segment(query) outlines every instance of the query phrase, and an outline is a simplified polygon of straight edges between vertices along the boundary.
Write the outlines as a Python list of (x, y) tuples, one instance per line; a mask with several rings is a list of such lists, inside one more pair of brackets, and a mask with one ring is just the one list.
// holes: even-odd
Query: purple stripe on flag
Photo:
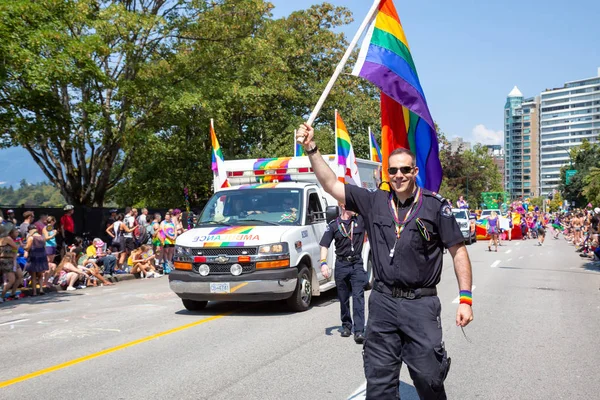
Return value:
[(435, 126), (424, 98), (418, 92), (415, 88), (385, 66), (366, 61), (358, 75), (368, 80), (380, 88), (386, 94), (425, 120), (432, 128)]

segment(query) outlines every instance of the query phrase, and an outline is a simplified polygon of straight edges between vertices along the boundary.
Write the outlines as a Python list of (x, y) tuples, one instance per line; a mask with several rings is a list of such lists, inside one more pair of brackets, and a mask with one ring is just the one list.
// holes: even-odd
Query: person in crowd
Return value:
[(29, 229), (29, 225), (33, 223), (34, 219), (34, 215), (33, 211), (27, 211), (23, 213), (23, 221), (19, 227), (19, 231), (20, 237), (24, 239), (27, 238)]
[(60, 218), (60, 223), (61, 235), (63, 239), (63, 243), (64, 249), (73, 244), (75, 236), (75, 225), (73, 217), (74, 211), (74, 206), (70, 205), (66, 205), (64, 208), (65, 214)]
[(6, 223), (0, 224), (0, 273), (3, 279), (2, 294), (0, 298), (0, 303), (3, 302), (6, 294), (10, 290), (16, 290), (15, 286), (16, 278), (16, 258), (18, 251), (18, 245), (10, 233), (15, 230), (13, 223)]
[(58, 232), (56, 228), (55, 229), (56, 219), (52, 216), (48, 216), (46, 220), (46, 226), (43, 228), (42, 233), (46, 241), (46, 252), (49, 265), (54, 263), (54, 259), (57, 253), (57, 242), (56, 238)]
[(46, 228), (46, 223), (48, 215), (44, 212), (41, 212), (40, 215), (39, 219), (35, 222), (34, 223), (40, 235), (43, 235), (43, 230), (45, 226)]
[(76, 285), (78, 281), (86, 282), (87, 276), (83, 270), (77, 267), (76, 263), (75, 254), (70, 252), (66, 252), (60, 263), (55, 270), (52, 276), (51, 281), (52, 284), (59, 285), (68, 291), (74, 291), (77, 289), (82, 289), (86, 287), (83, 285)]
[(546, 231), (546, 222), (544, 218), (545, 217), (540, 216), (536, 223), (537, 234), (538, 244), (540, 246), (542, 246), (545, 239)]
[(162, 247), (161, 258), (161, 265), (163, 265), (164, 271), (168, 271), (171, 269), (172, 261), (174, 255), (174, 251), (175, 241), (177, 236), (176, 227), (172, 220), (172, 216), (170, 212), (166, 212), (164, 221), (160, 224), (160, 234)]
[(133, 232), (134, 233), (136, 222), (135, 215), (137, 212), (137, 210), (127, 206), (125, 217), (121, 226), (123, 232), (124, 242), (125, 243), (123, 252), (125, 252), (124, 261), (126, 261), (129, 256), (136, 246)]
[(457, 202), (456, 206), (461, 209), (468, 209), (468, 203), (465, 201), (463, 196), (461, 195), (457, 201)]
[(33, 297), (38, 295), (37, 287), (39, 283), (39, 294), (43, 295), (45, 293), (43, 289), (44, 284), (43, 277), (45, 272), (49, 270), (45, 247), (45, 238), (38, 232), (37, 228), (34, 224), (30, 224), (25, 249), (28, 253), (27, 262), (25, 269), (31, 276), (32, 287), (33, 291)]
[(172, 220), (175, 226), (175, 228), (177, 235), (181, 235), (184, 231), (183, 225), (182, 222), (182, 213), (180, 209), (174, 209), (172, 213)]
[(154, 253), (156, 257), (155, 258), (157, 265), (161, 263), (158, 261), (162, 259), (162, 253), (161, 249), (162, 245), (161, 234), (161, 223), (162, 217), (160, 213), (154, 213), (154, 219), (151, 225), (152, 227), (152, 244)]
[(14, 210), (10, 209), (6, 211), (6, 216), (4, 219), (4, 223), (12, 223), (15, 227), (18, 225), (17, 222), (15, 215)]
[(118, 214), (114, 223), (108, 227), (107, 226), (106, 232), (111, 238), (111, 250), (113, 254), (118, 254), (118, 268), (121, 270), (126, 261), (125, 242), (125, 238), (123, 234), (124, 228), (124, 222), (123, 224), (124, 214)]
[(509, 207), (507, 216), (508, 220), (508, 224), (509, 228), (507, 233), (507, 237), (509, 241), (512, 241), (512, 231), (514, 226), (513, 223), (513, 214), (512, 207)]
[(146, 208), (142, 208), (141, 213), (138, 218), (138, 224), (143, 226), (147, 226), (148, 224), (147, 219), (148, 213), (148, 209)]
[(162, 275), (158, 274), (153, 264), (154, 256), (151, 246), (146, 245), (142, 245), (137, 249), (132, 252), (131, 258), (132, 264), (132, 268), (131, 273), (139, 273), (142, 278), (162, 277)]
[(498, 214), (493, 210), (488, 220), (488, 233), (490, 236), (490, 241), (488, 245), (488, 249), (491, 253), (491, 246), (494, 245), (495, 247), (495, 252), (499, 251), (498, 250), (498, 246), (499, 224), (499, 219)]

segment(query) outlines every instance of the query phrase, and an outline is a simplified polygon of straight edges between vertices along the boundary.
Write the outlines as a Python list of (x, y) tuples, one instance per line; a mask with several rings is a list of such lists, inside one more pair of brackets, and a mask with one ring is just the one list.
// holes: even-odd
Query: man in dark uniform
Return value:
[(354, 339), (357, 344), (362, 344), (364, 340), (364, 287), (366, 283), (366, 273), (363, 266), (362, 253), (365, 231), (363, 218), (351, 211), (346, 210), (343, 204), (339, 204), (342, 210), (341, 216), (329, 223), (320, 242), (321, 250), (321, 272), (325, 278), (329, 278), (330, 272), (327, 263), (327, 253), (332, 241), (335, 240), (335, 252), (336, 256), (334, 276), (337, 289), (337, 294), (341, 309), (342, 337), (350, 337), (353, 324), (350, 309), (350, 294), (352, 294), (354, 325)]
[(364, 348), (364, 367), (367, 380), (366, 399), (399, 399), (399, 375), (402, 362), (406, 364), (420, 399), (447, 399), (443, 383), (451, 365), (442, 340), (441, 306), (436, 289), (442, 272), (443, 247), (448, 248), (453, 258), (460, 294), (460, 302), (456, 316), (456, 325), (464, 327), (473, 319), (471, 289), (472, 283), (471, 264), (458, 226), (447, 201), (439, 195), (418, 187), (415, 182), (418, 171), (413, 153), (405, 149), (397, 149), (389, 155), (389, 170), (391, 191), (369, 190), (341, 183), (319, 153), (313, 138), (314, 130), (304, 123), (297, 131), (296, 138), (302, 142), (318, 180), (325, 190), (350, 210), (358, 212), (364, 218), (372, 250), (375, 280), (374, 289), (369, 299), (369, 317)]

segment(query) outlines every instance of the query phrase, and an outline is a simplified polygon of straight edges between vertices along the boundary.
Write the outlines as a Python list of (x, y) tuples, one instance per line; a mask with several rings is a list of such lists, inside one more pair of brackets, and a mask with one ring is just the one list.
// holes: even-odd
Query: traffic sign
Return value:
[(567, 170), (565, 174), (565, 180), (567, 186), (570, 183), (571, 179), (577, 172), (577, 170)]

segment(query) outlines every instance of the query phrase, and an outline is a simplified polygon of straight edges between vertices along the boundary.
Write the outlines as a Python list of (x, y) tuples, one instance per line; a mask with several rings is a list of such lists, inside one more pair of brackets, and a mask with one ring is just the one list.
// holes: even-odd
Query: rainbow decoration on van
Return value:
[(238, 227), (223, 227), (215, 228), (206, 235), (196, 236), (191, 242), (198, 242), (203, 247), (242, 247), (246, 245), (246, 242), (260, 240), (259, 235), (251, 233), (256, 228), (253, 226), (242, 226)]
[[(268, 182), (278, 181), (279, 182), (283, 182), (292, 181), (291, 176), (287, 174), (288, 165), (292, 157), (283, 157), (281, 158), (264, 158), (258, 159), (254, 164), (253, 170), (254, 169), (257, 181)], [(272, 174), (264, 174), (260, 175), (258, 171), (276, 171)]]

